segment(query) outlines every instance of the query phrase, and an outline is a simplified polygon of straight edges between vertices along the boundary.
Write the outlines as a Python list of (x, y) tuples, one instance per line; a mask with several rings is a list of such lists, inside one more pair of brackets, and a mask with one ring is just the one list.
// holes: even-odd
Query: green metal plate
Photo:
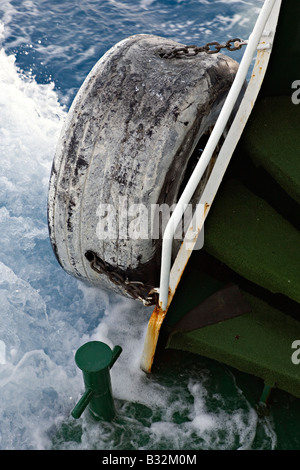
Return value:
[(263, 379), (267, 385), (278, 387), (300, 398), (300, 370), (298, 365), (293, 363), (292, 358), (293, 351), (292, 346), (294, 341), (300, 338), (300, 323), (259, 299), (249, 294), (244, 292), (244, 296), (252, 306), (252, 312), (226, 321), (189, 332), (175, 332), (170, 336), (167, 347), (187, 351), (211, 358)]
[(275, 96), (261, 99), (256, 105), (247, 125), (247, 130), (244, 134), (240, 143), (241, 153), (250, 157), (257, 166), (262, 166), (277, 182), (286, 192), (286, 193), (300, 205), (300, 135), (299, 131), (300, 115), (300, 107), (292, 103), (291, 96)]
[(257, 196), (236, 179), (229, 179), (220, 189), (207, 220), (205, 227), (205, 243), (204, 247), (206, 251), (248, 280), (274, 293), (280, 293), (299, 303), (300, 303), (300, 281), (299, 277), (300, 267), (300, 232), (283, 217), (279, 214), (263, 199)]

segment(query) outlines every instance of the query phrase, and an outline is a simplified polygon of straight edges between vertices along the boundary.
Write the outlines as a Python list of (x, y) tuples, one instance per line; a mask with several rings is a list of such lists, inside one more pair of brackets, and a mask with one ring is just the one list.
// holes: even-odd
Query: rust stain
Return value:
[(163, 311), (159, 305), (157, 305), (155, 306), (149, 321), (149, 324), (154, 325), (156, 325), (160, 316), (162, 315)]
[(206, 202), (204, 205), (204, 217), (206, 217), (206, 214), (210, 206), (211, 205)]
[(148, 324), (147, 335), (147, 340), (149, 343), (151, 354), (150, 363), (148, 368), (148, 372), (150, 372), (154, 359), (158, 338), (161, 326), (167, 312), (163, 310), (159, 305), (156, 305), (153, 311)]

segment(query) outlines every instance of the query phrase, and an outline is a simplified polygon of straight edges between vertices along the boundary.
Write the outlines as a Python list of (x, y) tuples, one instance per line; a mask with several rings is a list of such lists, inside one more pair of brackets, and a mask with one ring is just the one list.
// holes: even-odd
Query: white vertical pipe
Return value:
[(159, 295), (159, 302), (162, 310), (166, 310), (168, 302), (168, 297), (169, 283), (171, 264), (172, 246), (175, 230), (183, 215), (184, 211), (199, 183), (209, 162), (219, 140), (223, 133), (246, 78), (252, 60), (263, 32), (266, 23), (276, 1), (277, 0), (266, 0), (263, 6), (253, 30), (233, 83), (224, 104), (220, 114), (203, 152), (182, 194), (166, 227), (163, 238), (161, 262), (161, 269)]

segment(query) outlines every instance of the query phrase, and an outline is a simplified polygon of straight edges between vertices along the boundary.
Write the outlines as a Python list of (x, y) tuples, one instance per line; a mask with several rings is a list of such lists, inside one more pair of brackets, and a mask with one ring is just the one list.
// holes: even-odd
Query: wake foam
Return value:
[[(14, 55), (7, 55), (2, 48), (0, 52), (0, 148), (1, 156), (0, 179), (0, 379), (1, 398), (0, 405), (0, 449), (93, 449), (172, 449), (251, 448), (258, 425), (262, 426), (266, 448), (274, 447), (275, 439), (272, 426), (259, 423), (257, 416), (232, 379), (233, 411), (224, 411), (228, 405), (221, 396), (214, 395), (214, 406), (211, 406), (211, 393), (207, 384), (211, 377), (210, 371), (204, 369), (201, 375), (190, 369), (175, 376), (167, 383), (162, 375), (147, 376), (140, 370), (139, 365), (147, 323), (151, 312), (133, 301), (83, 285), (66, 274), (57, 264), (49, 244), (46, 213), (48, 181), (56, 143), (67, 112), (60, 104), (52, 82), (46, 85), (37, 83), (34, 77), (24, 74), (16, 65)], [(82, 373), (75, 366), (74, 355), (79, 346), (90, 340), (101, 340), (112, 346), (119, 344), (124, 350), (112, 370), (112, 382), (118, 415), (114, 423), (94, 423), (86, 412), (76, 423), (69, 414), (83, 391)]]

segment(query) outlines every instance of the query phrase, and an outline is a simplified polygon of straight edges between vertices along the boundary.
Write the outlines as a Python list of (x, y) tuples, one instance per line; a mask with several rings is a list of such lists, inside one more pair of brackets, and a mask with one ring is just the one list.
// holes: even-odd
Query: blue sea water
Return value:
[[(166, 382), (165, 375), (146, 376), (138, 367), (146, 328), (152, 309), (143, 307), (136, 302), (83, 285), (63, 272), (56, 262), (49, 242), (46, 210), (49, 175), (58, 137), (71, 102), (87, 74), (99, 58), (119, 40), (136, 33), (149, 33), (168, 37), (183, 43), (201, 45), (213, 40), (222, 42), (232, 37), (248, 38), (263, 2), (259, 0), (47, 0), (0, 0), (0, 11), (0, 294), (0, 450), (29, 449), (155, 449), (273, 449), (282, 447), (277, 421), (281, 419), (283, 408), (287, 416), (295, 411), (293, 398), (287, 397), (284, 406), (278, 404), (278, 415), (258, 416), (250, 391), (254, 388), (254, 397), (259, 385), (254, 381), (247, 385), (247, 379), (222, 365), (200, 359), (201, 371), (192, 364)], [(118, 416), (114, 423), (95, 423), (85, 412), (76, 423), (69, 414), (83, 391), (82, 374), (75, 366), (74, 355), (79, 346), (90, 340), (106, 341), (110, 346), (120, 344), (124, 350), (111, 371)], [(291, 435), (288, 446), (300, 448), (300, 438)], [(240, 51), (232, 54), (238, 61), (242, 58)]]

